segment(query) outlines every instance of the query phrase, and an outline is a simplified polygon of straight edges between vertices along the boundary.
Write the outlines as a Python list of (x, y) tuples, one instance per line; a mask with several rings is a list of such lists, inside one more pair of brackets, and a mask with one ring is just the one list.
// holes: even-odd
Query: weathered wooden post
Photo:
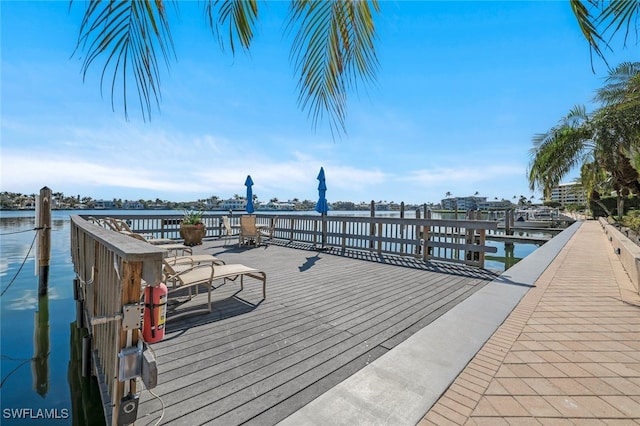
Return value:
[(424, 218), (427, 219), (431, 219), (431, 212), (428, 208), (427, 204), (425, 202), (423, 205)]
[[(430, 238), (431, 227), (427, 225), (422, 228), (422, 237), (424, 241), (423, 246), (424, 253), (423, 258), (425, 261), (430, 254), (431, 256), (432, 247), (428, 247), (428, 242)], [(432, 219), (432, 211), (428, 207), (426, 203), (423, 203), (423, 207), (424, 219)]]
[[(418, 241), (423, 238), (423, 231), (421, 226), (420, 225), (416, 225), (415, 234)], [(417, 244), (414, 251), (414, 253), (418, 258), (420, 254), (421, 256), (421, 245)], [(417, 220), (421, 218), (421, 212), (419, 208), (417, 208), (415, 212), (415, 216)]]
[[(372, 221), (370, 225), (370, 248), (373, 249), (374, 247), (374, 242), (373, 238), (375, 235), (376, 230), (375, 223)], [(370, 204), (370, 217), (373, 218), (375, 217), (375, 202), (373, 199)]]
[(38, 270), (39, 280), (38, 295), (46, 295), (48, 290), (48, 285), (50, 257), (50, 250), (51, 246), (50, 242), (51, 234), (51, 204), (52, 190), (45, 186), (40, 191), (37, 209), (37, 221), (36, 225), (39, 233), (38, 246)]
[[(405, 225), (401, 224), (399, 228), (400, 237), (403, 241), (400, 245), (400, 255), (404, 254), (405, 245), (404, 242), (404, 231)], [(401, 201), (400, 208), (400, 219), (404, 219), (405, 215), (405, 203)]]

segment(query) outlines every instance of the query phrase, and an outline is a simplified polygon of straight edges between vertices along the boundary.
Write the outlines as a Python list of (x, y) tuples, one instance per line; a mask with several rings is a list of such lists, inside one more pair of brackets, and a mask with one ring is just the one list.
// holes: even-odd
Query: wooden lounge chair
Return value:
[(195, 287), (197, 292), (198, 286), (202, 285), (206, 287), (208, 291), (208, 311), (211, 312), (211, 291), (216, 288), (214, 285), (214, 280), (223, 280), (223, 284), (228, 280), (234, 281), (240, 276), (240, 290), (242, 291), (244, 287), (244, 277), (247, 276), (263, 282), (263, 301), (266, 297), (266, 272), (240, 264), (228, 264), (218, 265), (213, 263), (205, 264), (200, 264), (190, 268), (179, 270), (165, 259), (163, 269), (165, 282), (174, 284), (169, 289), (169, 294), (181, 289)]
[[(172, 254), (176, 257), (179, 251), (183, 255), (186, 253), (192, 254), (192, 250), (191, 247), (186, 246), (183, 244), (175, 242), (171, 244), (154, 244), (155, 246), (160, 248), (164, 250), (168, 256)], [(121, 233), (137, 239), (151, 244), (149, 240), (142, 235), (132, 232), (122, 231), (118, 231)]]
[(234, 236), (237, 235), (233, 230), (232, 226), (231, 226), (229, 218), (226, 216), (222, 216), (222, 220), (224, 228), (225, 244), (224, 242), (225, 247), (227, 243), (229, 238)]
[(166, 262), (173, 266), (180, 265), (182, 268), (187, 267), (194, 267), (201, 264), (206, 264), (211, 263), (219, 265), (223, 265), (226, 263), (224, 261), (212, 255), (208, 254), (190, 254), (192, 255), (173, 256), (165, 258)]
[(240, 217), (240, 224), (239, 245), (247, 244), (253, 242), (256, 246), (261, 244), (261, 234), (258, 229), (256, 225), (256, 215), (244, 215)]
[(277, 222), (278, 218), (278, 216), (277, 216), (270, 218), (270, 223), (269, 227), (265, 228), (260, 228), (259, 231), (262, 237), (264, 237), (268, 239), (268, 240), (272, 240), (274, 236), (275, 226)]
[(108, 225), (110, 229), (123, 233), (135, 233), (144, 237), (146, 241), (150, 243), (155, 245), (166, 244), (173, 244), (177, 243), (176, 241), (171, 239), (165, 238), (156, 238), (150, 234), (141, 234), (136, 232), (132, 230), (127, 222), (123, 220), (114, 218), (107, 217), (105, 220)]

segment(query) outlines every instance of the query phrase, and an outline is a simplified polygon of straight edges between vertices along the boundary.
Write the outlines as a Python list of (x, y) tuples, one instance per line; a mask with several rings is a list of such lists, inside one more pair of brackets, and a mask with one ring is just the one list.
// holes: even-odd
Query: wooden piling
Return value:
[(38, 267), (39, 281), (38, 294), (43, 295), (47, 294), (48, 288), (49, 268), (50, 264), (51, 234), (51, 207), (52, 191), (47, 187), (43, 187), (40, 192), (38, 203), (38, 211), (37, 224), (39, 236), (38, 243)]

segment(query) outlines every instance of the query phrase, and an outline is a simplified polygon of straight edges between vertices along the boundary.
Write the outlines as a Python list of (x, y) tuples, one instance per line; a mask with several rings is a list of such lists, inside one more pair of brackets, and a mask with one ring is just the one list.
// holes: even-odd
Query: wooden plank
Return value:
[[(152, 345), (157, 355), (160, 385), (154, 390), (167, 405), (163, 423), (204, 423), (232, 425), (247, 422), (255, 424), (273, 424), (287, 416), (403, 340), (463, 300), (495, 276), (485, 271), (456, 265), (428, 264), (409, 258), (391, 258), (374, 254), (345, 252), (342, 256), (274, 245), (253, 249), (223, 248), (221, 242), (208, 242), (199, 249), (231, 263), (241, 263), (265, 270), (267, 274), (267, 299), (258, 306), (251, 306), (237, 298), (253, 300), (260, 290), (247, 285), (242, 293), (235, 294), (239, 288), (235, 283), (227, 284), (214, 291), (214, 312), (168, 324), (166, 341)], [(143, 392), (138, 416), (140, 424), (152, 424), (160, 416), (160, 402)], [(206, 295), (199, 295), (188, 303), (196, 306), (205, 302)]]

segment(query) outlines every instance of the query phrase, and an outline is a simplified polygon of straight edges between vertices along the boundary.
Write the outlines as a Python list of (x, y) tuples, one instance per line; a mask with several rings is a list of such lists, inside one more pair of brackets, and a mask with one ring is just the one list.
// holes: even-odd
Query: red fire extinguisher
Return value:
[(145, 305), (143, 323), (143, 340), (148, 343), (153, 343), (161, 341), (165, 333), (166, 311), (168, 288), (163, 282), (155, 286), (146, 286), (144, 295)]

